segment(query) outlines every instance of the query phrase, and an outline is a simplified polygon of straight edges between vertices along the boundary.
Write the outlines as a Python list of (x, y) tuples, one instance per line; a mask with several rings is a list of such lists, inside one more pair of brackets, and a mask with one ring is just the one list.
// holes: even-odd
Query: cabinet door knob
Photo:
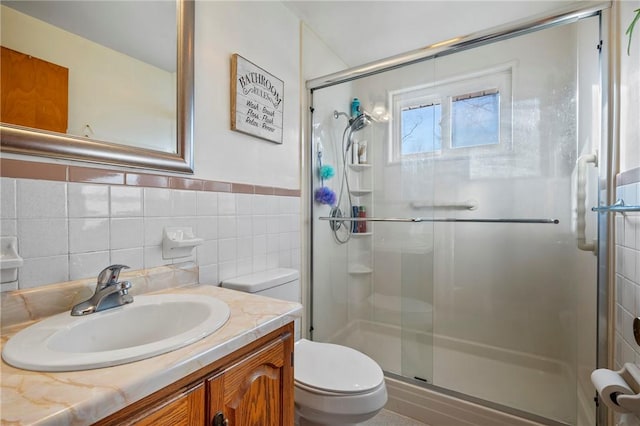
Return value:
[(228, 426), (229, 422), (227, 421), (229, 420), (224, 417), (224, 413), (220, 411), (215, 414), (213, 419), (212, 422), (212, 426)]

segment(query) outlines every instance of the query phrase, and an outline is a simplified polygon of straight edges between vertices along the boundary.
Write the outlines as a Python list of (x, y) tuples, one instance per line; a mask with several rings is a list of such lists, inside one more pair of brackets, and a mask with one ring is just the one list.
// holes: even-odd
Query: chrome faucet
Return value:
[(128, 266), (115, 264), (105, 268), (98, 276), (95, 292), (91, 298), (74, 306), (71, 311), (71, 316), (81, 316), (124, 305), (133, 302), (133, 297), (127, 293), (131, 287), (131, 282), (127, 281), (118, 282), (118, 277), (122, 269), (128, 269)]

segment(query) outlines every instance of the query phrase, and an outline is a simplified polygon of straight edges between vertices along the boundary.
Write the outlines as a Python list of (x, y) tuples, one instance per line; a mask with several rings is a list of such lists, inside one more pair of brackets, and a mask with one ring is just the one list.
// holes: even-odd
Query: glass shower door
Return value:
[[(425, 159), (432, 171), (415, 175), (415, 186), (423, 187), (426, 180), (433, 178), (433, 217), (453, 217), (470, 221), (435, 223), (427, 231), (432, 233), (432, 250), (413, 260), (408, 255), (402, 269), (403, 319), (403, 375), (419, 378), (415, 360), (421, 356), (432, 371), (432, 384), (503, 407), (570, 424), (590, 424), (594, 414), (588, 374), (595, 364), (596, 256), (576, 248), (576, 164), (579, 156), (598, 149), (598, 111), (600, 107), (598, 64), (599, 19), (595, 18), (570, 25), (553, 28), (436, 59), (434, 83), (419, 96), (439, 96), (443, 105), (441, 116), (441, 150)], [(411, 306), (421, 299), (416, 285), (432, 296), (432, 329), (425, 325), (423, 334), (416, 333)], [(524, 223), (474, 222), (483, 219), (551, 219), (559, 223)], [(433, 351), (415, 349), (429, 347), (419, 339), (430, 334)], [(591, 170), (591, 191), (596, 192), (595, 171)], [(404, 279), (405, 275), (422, 277), (416, 280)], [(590, 224), (595, 224), (595, 216), (590, 215)]]
[[(577, 158), (598, 150), (600, 129), (599, 34), (599, 17), (594, 17), (530, 33), (313, 91), (313, 158), (316, 171), (318, 152), (337, 169), (333, 180), (323, 182), (314, 172), (314, 188), (325, 184), (339, 194), (343, 175), (351, 184), (352, 204), (365, 206), (368, 215), (382, 220), (368, 222), (367, 233), (355, 233), (345, 242), (336, 242), (327, 218), (331, 213), (330, 205), (313, 204), (313, 340), (334, 342), (356, 348), (375, 359), (386, 372), (398, 378), (550, 424), (594, 425), (593, 389), (588, 378), (596, 358), (596, 320), (597, 256), (577, 249)], [(356, 97), (371, 116), (370, 125), (354, 134), (353, 141), (367, 145), (367, 165), (343, 164), (348, 123), (333, 112), (347, 109), (351, 98)], [(597, 171), (590, 167), (587, 205), (597, 205)], [(587, 212), (587, 235), (595, 237), (595, 214)]]

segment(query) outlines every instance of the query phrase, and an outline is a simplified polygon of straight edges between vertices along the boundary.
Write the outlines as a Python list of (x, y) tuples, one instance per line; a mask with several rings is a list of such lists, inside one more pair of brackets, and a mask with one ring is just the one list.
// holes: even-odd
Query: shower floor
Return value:
[(350, 346), (368, 355), (379, 363), (385, 371), (406, 377), (422, 377), (433, 385), (497, 404), (560, 422), (575, 424), (576, 408), (576, 385), (568, 367), (557, 361), (506, 350), (429, 334), (405, 331), (404, 342), (401, 327), (357, 319), (330, 340), (335, 343)]
[(362, 422), (362, 426), (429, 426), (426, 424), (421, 422), (385, 409), (384, 409), (373, 418), (363, 423)]

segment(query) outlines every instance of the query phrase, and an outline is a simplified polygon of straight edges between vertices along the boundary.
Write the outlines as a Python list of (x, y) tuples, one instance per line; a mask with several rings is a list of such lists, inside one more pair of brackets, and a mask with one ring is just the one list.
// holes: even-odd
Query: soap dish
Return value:
[(18, 278), (18, 270), (23, 264), (23, 259), (18, 255), (17, 246), (17, 237), (0, 237), (0, 283), (6, 283), (16, 281)]
[(163, 239), (163, 259), (169, 259), (186, 257), (191, 255), (193, 248), (203, 243), (204, 239), (195, 237), (191, 227), (169, 227), (164, 228)]

